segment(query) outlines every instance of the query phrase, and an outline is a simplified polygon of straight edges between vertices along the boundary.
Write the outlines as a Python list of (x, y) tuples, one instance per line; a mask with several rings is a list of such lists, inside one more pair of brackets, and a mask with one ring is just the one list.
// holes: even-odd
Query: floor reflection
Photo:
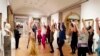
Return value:
[[(59, 52), (57, 48), (54, 53), (50, 53), (50, 51), (49, 44), (46, 44), (46, 48), (45, 49), (41, 46), (43, 45), (40, 45), (36, 44), (36, 48), (37, 52), (38, 55), (36, 56), (59, 56)], [(27, 37), (22, 37), (24, 38), (20, 38), (20, 43), (19, 41), (20, 45), (19, 43), (19, 49), (15, 50), (16, 51), (15, 55), (18, 56), (31, 56), (28, 54), (27, 45)], [(64, 56), (77, 56), (77, 54), (73, 55), (71, 53), (69, 42), (68, 44), (67, 41), (63, 47), (63, 50)], [(86, 55), (89, 56), (98, 56), (95, 54), (91, 55)], [(13, 49), (13, 51), (14, 51), (14, 50)], [(14, 53), (13, 52), (13, 54), (14, 54)], [(34, 56), (35, 56), (35, 55), (34, 54)]]

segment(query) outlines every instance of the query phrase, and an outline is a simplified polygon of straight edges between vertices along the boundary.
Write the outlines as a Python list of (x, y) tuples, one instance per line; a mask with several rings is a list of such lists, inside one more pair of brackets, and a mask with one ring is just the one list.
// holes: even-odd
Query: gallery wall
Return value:
[[(5, 20), (6, 22), (7, 16), (7, 1), (5, 0), (0, 0), (1, 1), (3, 2), (0, 2), (0, 13), (2, 13), (2, 30), (3, 31), (4, 31), (4, 27), (3, 28), (4, 24)], [(0, 38), (0, 49), (4, 49), (1, 47), (1, 36)], [(2, 32), (3, 34), (2, 36), (4, 36), (4, 34), (4, 33), (5, 32)], [(3, 38), (2, 39), (3, 41)]]
[(13, 14), (11, 6), (9, 6), (11, 5), (7, 6), (7, 20), (10, 25), (11, 25), (11, 29), (10, 29), (13, 33), (14, 29), (14, 14)]
[(80, 15), (81, 15), (81, 7), (76, 7), (76, 8), (68, 10), (63, 11), (62, 14), (62, 16), (63, 20), (62, 18), (63, 22), (65, 19), (71, 12), (76, 13)]
[[(94, 44), (93, 46), (94, 52), (97, 47), (97, 43), (95, 42), (97, 42), (99, 37), (96, 32), (96, 27), (95, 20), (98, 16), (100, 19), (100, 0), (90, 0), (86, 2), (81, 5), (81, 18), (86, 19), (94, 19), (94, 29), (95, 33), (94, 38)], [(83, 26), (81, 23), (81, 28)]]
[(47, 17), (41, 17), (40, 22), (41, 20), (41, 25), (47, 25)]
[(59, 13), (54, 13), (56, 14), (52, 14), (51, 17), (51, 25), (55, 23), (57, 24), (59, 21)]

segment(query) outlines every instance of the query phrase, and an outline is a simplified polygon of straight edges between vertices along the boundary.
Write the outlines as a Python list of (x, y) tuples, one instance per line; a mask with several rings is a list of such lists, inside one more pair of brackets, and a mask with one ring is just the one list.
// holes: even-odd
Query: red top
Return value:
[(38, 35), (41, 35), (41, 29), (38, 29)]
[(47, 28), (47, 32), (45, 33), (50, 34), (50, 27), (48, 26)]

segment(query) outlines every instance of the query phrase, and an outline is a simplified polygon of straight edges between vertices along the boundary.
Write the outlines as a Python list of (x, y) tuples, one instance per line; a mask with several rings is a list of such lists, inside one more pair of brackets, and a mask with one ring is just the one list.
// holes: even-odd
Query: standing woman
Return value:
[(64, 56), (62, 50), (62, 48), (65, 42), (64, 40), (66, 39), (66, 34), (65, 36), (66, 29), (63, 22), (62, 24), (61, 22), (60, 27), (60, 28), (58, 40), (58, 44), (60, 55), (60, 56)]
[(99, 39), (97, 43), (98, 44), (98, 48), (96, 49), (97, 53), (98, 56), (100, 56), (100, 31), (99, 20), (100, 19), (96, 18), (96, 29), (98, 36), (99, 34)]
[(72, 54), (75, 54), (77, 48), (78, 36), (78, 32), (76, 27), (72, 22), (71, 27), (72, 25), (71, 30), (71, 36), (72, 34), (71, 40), (71, 44)]
[(29, 33), (29, 38), (28, 47), (29, 55), (32, 56), (37, 56), (35, 44), (35, 36), (33, 32), (31, 30)]
[[(78, 56), (86, 56), (86, 53), (87, 53), (87, 48), (88, 48), (88, 37), (89, 37), (89, 33), (88, 33), (88, 30), (86, 29), (86, 26), (84, 20), (82, 19), (82, 22), (83, 22), (83, 28), (82, 28), (82, 31), (78, 31), (79, 32), (79, 36), (78, 36)], [(76, 26), (77, 26), (77, 25)], [(77, 27), (78, 28), (78, 27)]]
[(32, 29), (34, 33), (35, 37), (35, 41), (36, 39), (36, 34), (37, 28), (36, 24), (34, 24)]
[(42, 35), (42, 42), (43, 48), (45, 48), (46, 36), (46, 28), (45, 24), (42, 28), (42, 33), (41, 31)]
[(59, 30), (57, 28), (57, 24), (55, 24), (54, 27), (54, 33), (53, 38), (54, 36), (53, 45), (55, 51), (58, 47), (57, 40), (59, 34)]
[(48, 43), (50, 43), (49, 39), (50, 41), (50, 27), (51, 26), (47, 25), (47, 29), (46, 36), (48, 40)]
[(93, 54), (92, 48), (93, 42), (94, 31), (93, 26), (94, 28), (94, 22), (93, 20), (91, 27), (90, 24), (88, 28), (87, 28), (89, 33), (88, 44), (88, 52), (89, 54)]
[(49, 42), (51, 50), (50, 53), (54, 53), (54, 51), (53, 44), (52, 44), (54, 39), (53, 34), (54, 36), (54, 25), (52, 25), (50, 29), (50, 37)]
[(38, 32), (37, 37), (39, 46), (41, 43), (41, 37), (42, 39), (41, 32), (41, 27), (39, 26), (37, 30)]

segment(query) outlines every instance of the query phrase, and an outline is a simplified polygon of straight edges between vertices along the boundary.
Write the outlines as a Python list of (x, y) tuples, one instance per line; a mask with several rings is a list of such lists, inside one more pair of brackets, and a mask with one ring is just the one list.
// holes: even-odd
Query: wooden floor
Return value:
[(3, 56), (3, 53), (0, 49), (0, 56)]
[[(46, 48), (44, 49), (43, 50), (42, 45), (40, 45), (36, 44), (37, 49), (36, 47), (37, 51), (37, 56), (59, 56), (59, 52), (57, 48), (54, 53), (50, 53), (50, 49), (49, 44), (46, 44)], [(19, 49), (15, 50), (15, 56), (30, 56), (28, 53), (27, 49), (26, 45), (27, 47), (27, 38), (23, 37), (25, 38), (20, 38), (20, 40)], [(64, 56), (77, 56), (77, 54), (73, 55), (71, 55), (71, 51), (70, 47), (68, 43), (65, 43), (63, 47), (63, 50)], [(89, 55), (92, 56), (98, 56), (94, 54), (95, 55)], [(88, 54), (87, 56), (89, 56)], [(35, 55), (34, 54), (34, 56), (35, 56)]]

